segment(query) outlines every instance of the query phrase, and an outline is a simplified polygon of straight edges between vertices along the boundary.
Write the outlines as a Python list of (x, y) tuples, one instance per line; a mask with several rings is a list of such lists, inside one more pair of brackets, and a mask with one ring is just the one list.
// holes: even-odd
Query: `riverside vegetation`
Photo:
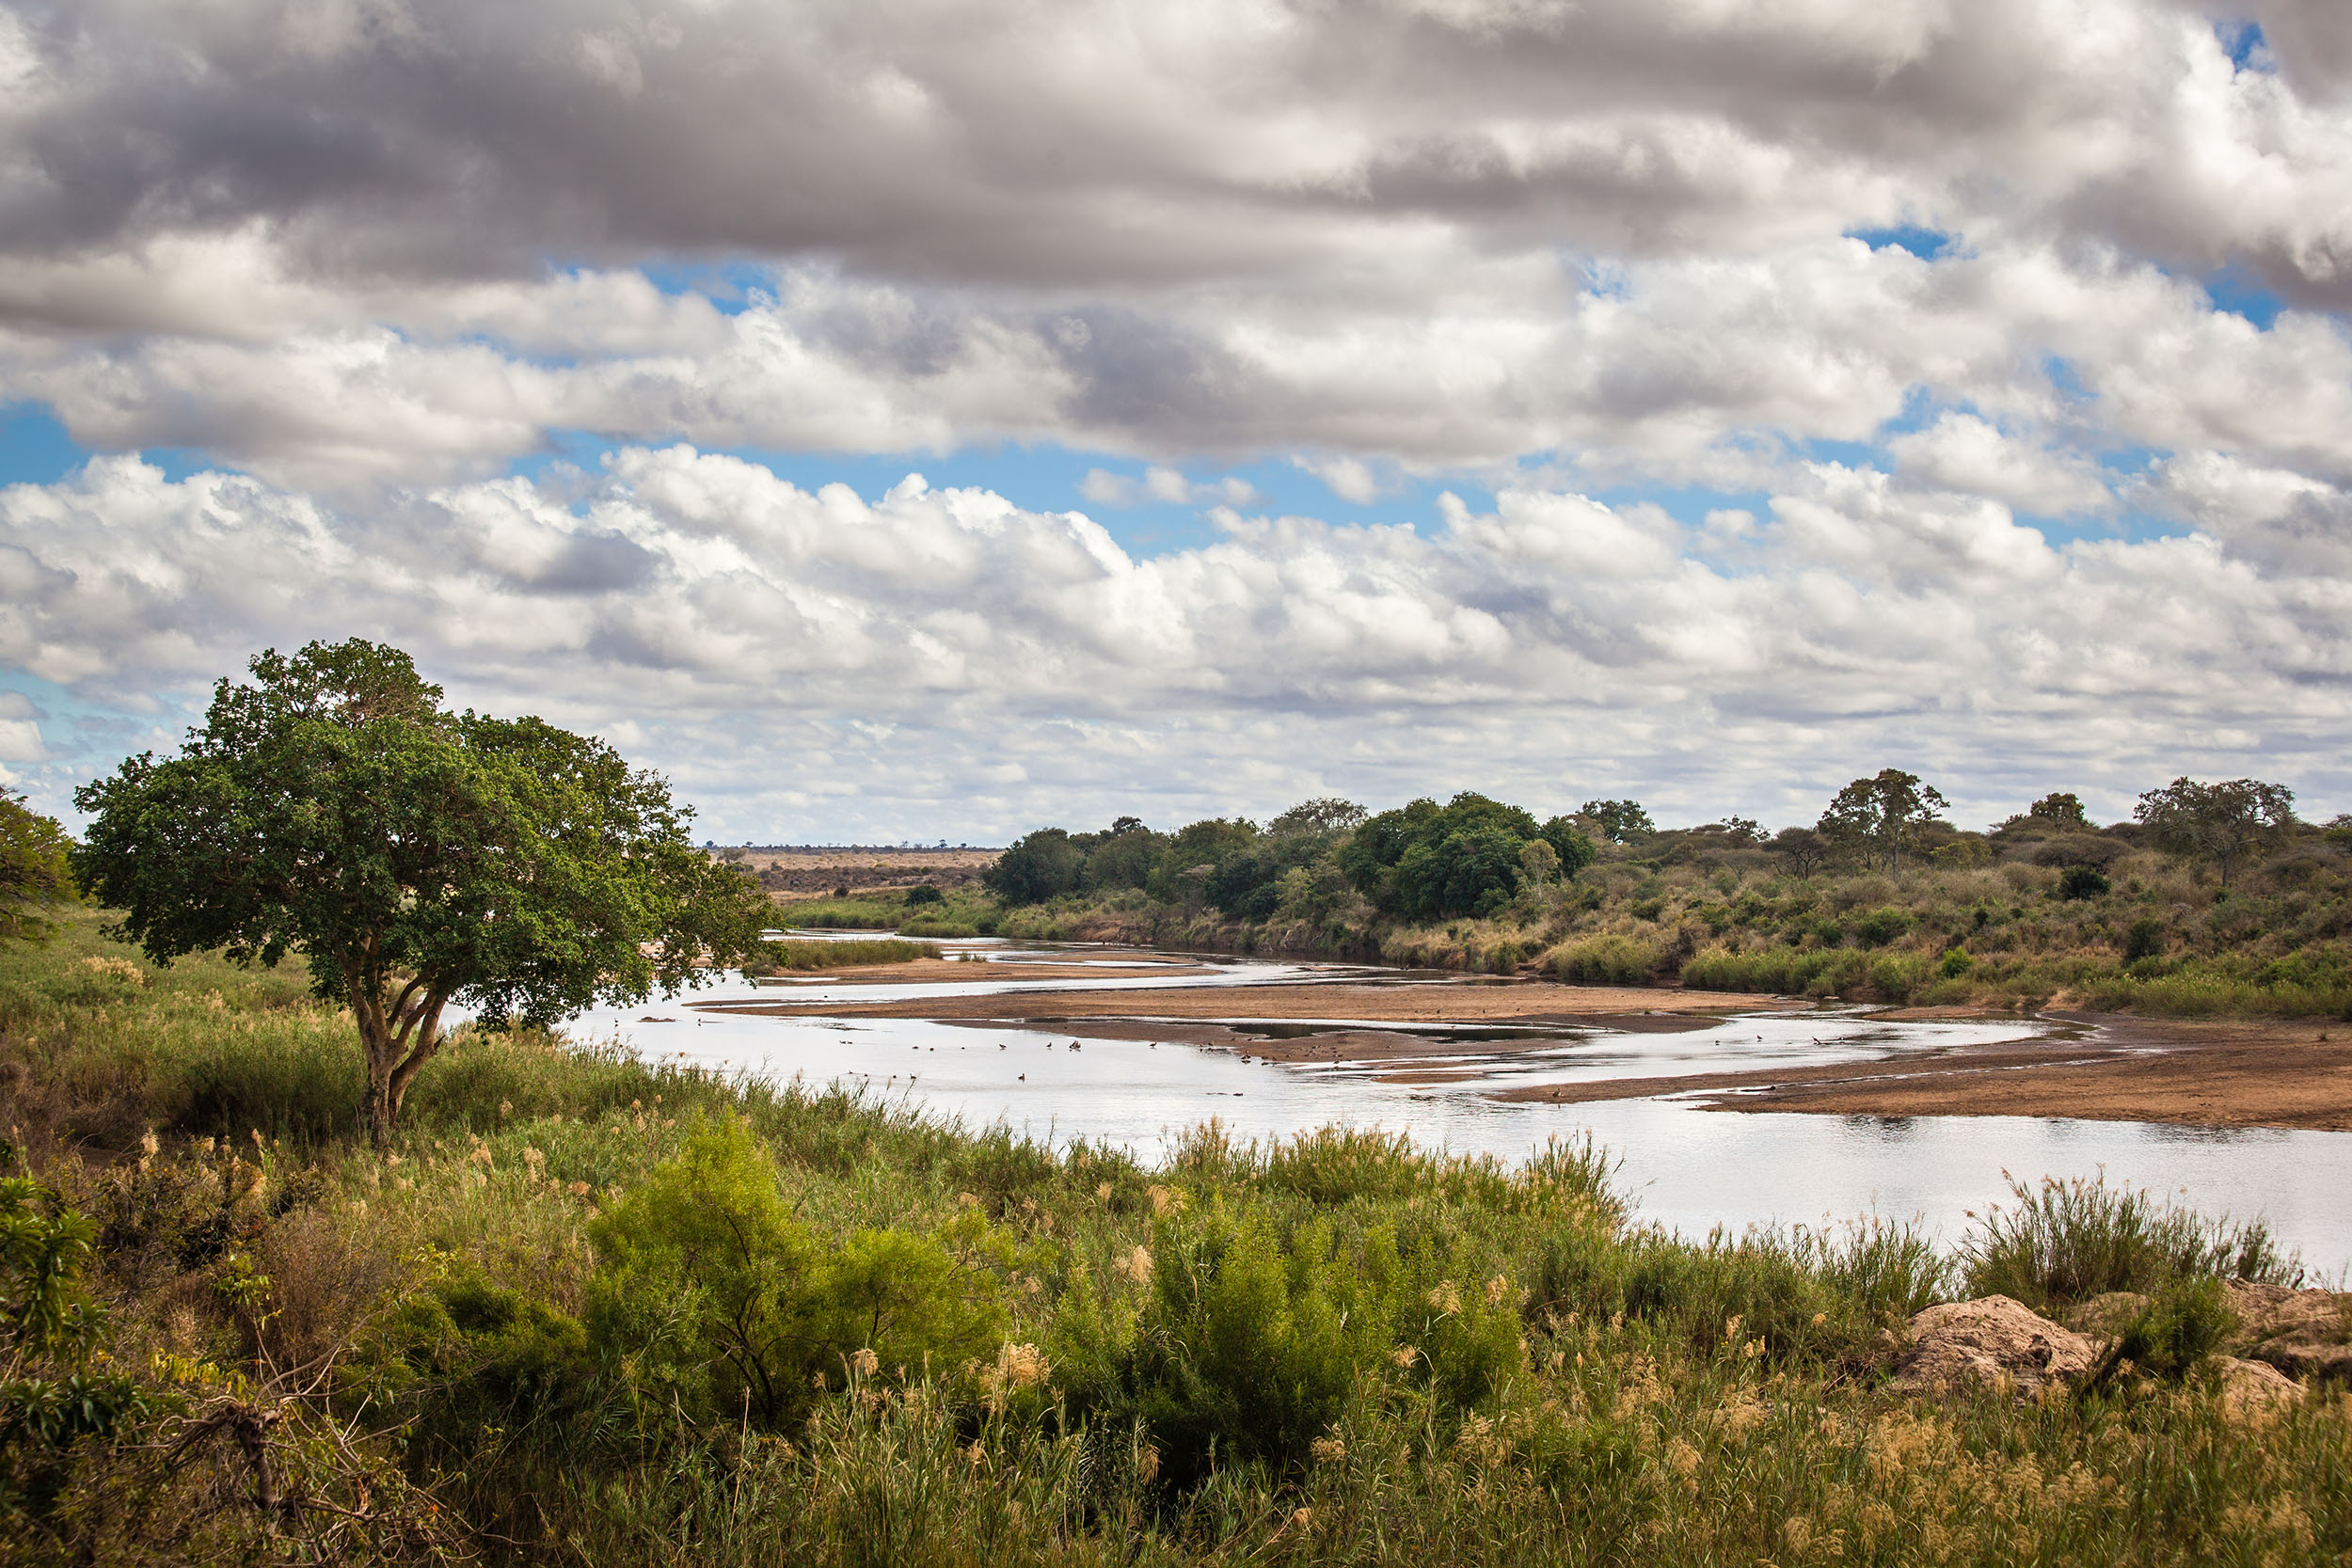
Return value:
[[(393, 1134), (373, 1145), (358, 1113), (368, 1084), (348, 1020), (302, 975), (195, 954), (159, 970), (68, 908), (48, 944), (0, 946), (0, 1549), (14, 1562), (481, 1561), (526, 1563), (2329, 1563), (2352, 1554), (2352, 1397), (2323, 1387), (2275, 1404), (2218, 1393), (2209, 1353), (2232, 1335), (2221, 1276), (2293, 1281), (2266, 1237), (2092, 1183), (2018, 1193), (1947, 1257), (1889, 1223), (1681, 1242), (1630, 1218), (1603, 1150), (1560, 1144), (1516, 1170), (1340, 1130), (1245, 1148), (1207, 1125), (1156, 1170), (1110, 1148), (1049, 1148), (846, 1093), (730, 1079), (565, 1044), (536, 1029), (458, 1026), (416, 1078)], [(1999, 1291), (2058, 1316), (2120, 1290), (2149, 1298), (2092, 1376), (2023, 1399), (1995, 1384), (1922, 1395), (1889, 1380), (1908, 1318), (1936, 1300)]]
[(2204, 785), (2185, 779), (2148, 793), (2133, 821), (2095, 826), (2074, 796), (2054, 793), (1986, 833), (1952, 829), (1934, 789), (1893, 769), (1842, 790), (1817, 825), (1768, 835), (1751, 819), (1658, 831), (1636, 801), (1600, 800), (1550, 821), (1474, 793), (1371, 816), (1346, 800), (1311, 800), (1265, 823), (1216, 818), (1162, 834), (1129, 817), (1098, 833), (1045, 829), (1017, 841), (985, 878), (1002, 907), (971, 917), (987, 929), (1028, 939), (1081, 937), (1367, 959), (1499, 973), (1532, 969), (1565, 981), (1802, 994), (1903, 1004), (2083, 1006), (2171, 1014), (2352, 1016), (2352, 823), (2296, 821), (2287, 791), (2251, 780)]

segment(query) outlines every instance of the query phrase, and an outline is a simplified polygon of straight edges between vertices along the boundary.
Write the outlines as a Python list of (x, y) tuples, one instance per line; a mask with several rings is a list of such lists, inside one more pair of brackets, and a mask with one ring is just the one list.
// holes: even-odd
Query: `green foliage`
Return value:
[(1899, 871), (1904, 851), (1923, 849), (1929, 830), (1939, 825), (1947, 803), (1934, 787), (1923, 784), (1917, 776), (1887, 768), (1870, 779), (1855, 779), (1839, 792), (1817, 824), (1817, 832), (1830, 846), (1866, 862), (1883, 861), (1889, 874)]
[(1855, 941), (1865, 948), (1883, 947), (1901, 938), (1912, 927), (1913, 919), (1908, 911), (1900, 909), (1886, 908), (1869, 911), (1859, 917), (1852, 926)]
[(1521, 1364), (1516, 1295), (1503, 1281), (1465, 1286), (1448, 1275), (1443, 1250), (1428, 1233), (1407, 1241), (1384, 1223), (1348, 1235), (1318, 1216), (1283, 1232), (1263, 1208), (1216, 1199), (1198, 1216), (1176, 1216), (1154, 1228), (1152, 1291), (1136, 1324), (1134, 1352), (1114, 1408), (1133, 1408), (1159, 1441), (1171, 1478), (1184, 1485), (1202, 1480), (1213, 1465), (1259, 1460), (1295, 1469), (1341, 1418), (1362, 1388), (1392, 1375), (1426, 1386), (1443, 1410), (1457, 1413), (1492, 1399)]
[[(1496, 911), (1518, 891), (1522, 879), (1521, 847), (1544, 836), (1529, 813), (1467, 791), (1441, 808), (1426, 800), (1369, 818), (1342, 847), (1338, 863), (1359, 889), (1381, 910), (1409, 918), (1425, 919)], [(1571, 833), (1550, 847), (1565, 865), (1581, 836)]]
[(634, 1394), (649, 1420), (674, 1409), (696, 1420), (740, 1418), (771, 1433), (797, 1423), (822, 1391), (882, 1365), (951, 1371), (994, 1348), (1004, 1324), (996, 1276), (930, 1240), (888, 1227), (862, 1229), (828, 1251), (783, 1199), (778, 1168), (743, 1121), (728, 1120), (707, 1126), (592, 1227), (601, 1261), (590, 1291), (586, 1323), (593, 1344), (628, 1366)]
[(2219, 1280), (2210, 1276), (2194, 1275), (2173, 1279), (2123, 1324), (2084, 1382), (2082, 1392), (2088, 1395), (2106, 1390), (2135, 1373), (2172, 1383), (2185, 1382), (2219, 1350), (2236, 1322)]
[[(118, 1438), (167, 1404), (128, 1375), (98, 1366), (108, 1327), (107, 1316), (85, 1290), (81, 1276), (94, 1251), (95, 1226), (66, 1207), (56, 1193), (26, 1176), (0, 1177), (0, 1542), (14, 1534), (13, 1522), (44, 1519), (56, 1504), (72, 1449), (81, 1441)], [(3, 1155), (12, 1164), (16, 1153), (11, 1147)]]
[(2026, 816), (2029, 819), (2046, 824), (2062, 831), (2087, 831), (2091, 827), (2085, 807), (2077, 796), (2070, 792), (2053, 792), (2033, 802), (2027, 809)]
[(915, 886), (908, 891), (903, 901), (909, 909), (926, 905), (940, 905), (946, 903), (946, 895), (937, 886), (926, 883)]
[(493, 1018), (564, 1019), (597, 1001), (628, 1001), (697, 981), (704, 958), (736, 958), (752, 947), (766, 901), (742, 873), (702, 855), (686, 837), (691, 812), (674, 804), (659, 776), (631, 770), (611, 747), (532, 720), (449, 713), (399, 650), (358, 641), (254, 657), (251, 687), (219, 682), (206, 721), (174, 759), (143, 753), (75, 795), (93, 819), (73, 862), (78, 874), (156, 964), (218, 946), (233, 959), (271, 965), (298, 951), (310, 968), (314, 994), (350, 1007), (364, 1049), (368, 1117), (379, 1139), (389, 1132), (410, 1082), (437, 1047), (443, 1008), (464, 1003)]
[(1629, 844), (1650, 835), (1656, 831), (1648, 813), (1639, 802), (1631, 800), (1586, 800), (1579, 814), (1594, 825), (1602, 837), (1614, 844)]
[(1965, 1288), (1972, 1296), (2003, 1293), (2039, 1310), (2060, 1308), (2108, 1291), (2157, 1292), (2184, 1279), (2204, 1276), (2293, 1284), (2300, 1281), (2299, 1264), (2280, 1253), (2261, 1223), (2235, 1225), (2156, 1202), (2145, 1190), (2109, 1186), (2104, 1177), (2043, 1181), (2037, 1187), (2012, 1180), (2013, 1206), (1994, 1206), (1963, 1245)]
[(71, 842), (60, 823), (25, 807), (23, 796), (0, 789), (0, 942), (46, 940), (56, 928), (41, 911), (73, 901), (77, 895), (69, 860)]
[(1044, 828), (1017, 839), (982, 874), (982, 883), (1007, 906), (1042, 903), (1079, 891), (1087, 860), (1084, 852), (1065, 829)]
[(870, 929), (889, 932), (900, 925), (902, 907), (867, 900), (846, 901), (836, 898), (816, 903), (784, 906), (779, 912), (791, 927), (806, 929)]
[(973, 937), (980, 933), (978, 925), (975, 922), (930, 918), (919, 918), (900, 923), (898, 934), (904, 938), (950, 940)]

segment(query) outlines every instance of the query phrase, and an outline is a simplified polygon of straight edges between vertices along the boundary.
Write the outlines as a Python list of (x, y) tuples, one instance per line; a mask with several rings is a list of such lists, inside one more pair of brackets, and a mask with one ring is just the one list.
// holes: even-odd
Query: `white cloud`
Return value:
[[(1740, 532), (1738, 562), (1715, 566), (1663, 512), (1552, 492), (1506, 490), (1491, 512), (1449, 499), (1426, 530), (1229, 515), (1218, 543), (1137, 562), (1082, 515), (1023, 511), (993, 493), (905, 482), (879, 499), (797, 488), (753, 463), (671, 448), (628, 450), (574, 497), (516, 479), (454, 485), (364, 507), (325, 507), (248, 479), (203, 474), (177, 483), (135, 461), (100, 461), (72, 483), (0, 492), (0, 550), (23, 564), (0, 618), (0, 657), (103, 705), (168, 690), (188, 703), (259, 645), (363, 633), (408, 646), (456, 698), (628, 736), (632, 756), (670, 770), (721, 834), (1008, 833), (1040, 821), (1132, 808), (1158, 822), (1230, 809), (1269, 810), (1316, 787), (1384, 800), (1439, 787), (1489, 787), (1557, 808), (1603, 786), (1637, 788), (1670, 815), (1808, 817), (1836, 784), (1889, 758), (1927, 771), (1986, 817), (2048, 787), (2083, 788), (2116, 812), (2152, 777), (2205, 767), (2283, 777), (2320, 802), (2347, 793), (2338, 741), (2352, 712), (2352, 561), (2280, 565), (2245, 513), (2179, 538), (2054, 545), (1993, 503), (1904, 490), (1881, 474), (1819, 466)], [(39, 776), (56, 784), (112, 758), (55, 748)], [(2185, 514), (2206, 504), (2185, 478), (2169, 492)], [(2296, 493), (2344, 511), (2335, 491)]]
[(1891, 438), (1887, 443), (1902, 479), (1924, 486), (1982, 496), (2027, 512), (2055, 515), (2105, 511), (2114, 499), (2094, 464), (2079, 456), (2056, 452), (2008, 437), (1994, 425), (1974, 416), (1947, 410), (1930, 427)]

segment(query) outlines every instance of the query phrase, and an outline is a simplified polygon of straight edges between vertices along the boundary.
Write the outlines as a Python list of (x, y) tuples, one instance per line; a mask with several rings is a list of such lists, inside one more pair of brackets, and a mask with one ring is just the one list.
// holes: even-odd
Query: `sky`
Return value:
[(2110, 821), (2173, 776), (2267, 778), (2322, 819), (2352, 803), (2352, 8), (2323, 0), (1031, 0), (1015, 7), (881, 0), (0, 0), (0, 782), (72, 820), (71, 791), (135, 751), (173, 749), (218, 680), (262, 649), (358, 635), (403, 646), (456, 704), (592, 730), (669, 780), (718, 842), (1003, 842), (1034, 827), (1271, 813), (1327, 793), (1381, 807), (1472, 787), (1548, 813), (1631, 795), (1662, 821), (1809, 822), (1846, 781), (1892, 765), (1922, 775), (1975, 827), (2065, 788)]

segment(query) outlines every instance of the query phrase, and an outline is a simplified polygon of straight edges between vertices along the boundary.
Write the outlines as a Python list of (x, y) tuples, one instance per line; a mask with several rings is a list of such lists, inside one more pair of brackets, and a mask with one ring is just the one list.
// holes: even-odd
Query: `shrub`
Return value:
[(2170, 1382), (2185, 1382), (2223, 1342), (2236, 1322), (2219, 1282), (2212, 1277), (2193, 1277), (2173, 1281), (2125, 1323), (2083, 1383), (2086, 1395), (2108, 1387), (2131, 1371)]
[(1865, 913), (1855, 921), (1853, 928), (1857, 942), (1865, 948), (1882, 947), (1898, 940), (1911, 929), (1913, 918), (1907, 911), (1892, 908), (1883, 908)]
[(693, 1419), (738, 1418), (772, 1432), (799, 1420), (818, 1393), (843, 1386), (861, 1366), (951, 1371), (994, 1349), (1005, 1322), (996, 1277), (949, 1254), (939, 1242), (890, 1228), (861, 1229), (828, 1252), (783, 1202), (776, 1167), (742, 1121), (731, 1119), (695, 1131), (683, 1148), (591, 1228), (602, 1260), (589, 1293), (588, 1332), (604, 1354), (631, 1360), (639, 1406), (655, 1417), (675, 1410)]
[(1183, 1485), (1204, 1476), (1213, 1457), (1297, 1465), (1341, 1414), (1359, 1373), (1378, 1366), (1392, 1344), (1361, 1273), (1332, 1266), (1330, 1231), (1319, 1221), (1306, 1227), (1287, 1250), (1279, 1243), (1269, 1217), (1256, 1209), (1236, 1211), (1220, 1202), (1200, 1216), (1155, 1227), (1152, 1294), (1138, 1326), (1130, 1394), (1161, 1447), (1171, 1479)]
[(2166, 945), (2166, 928), (2162, 921), (2153, 916), (2145, 916), (2135, 922), (2126, 934), (2121, 952), (2122, 961), (2128, 964), (2163, 956)]
[(2039, 1310), (2066, 1306), (2119, 1290), (2153, 1294), (2185, 1277), (2203, 1275), (2292, 1284), (2302, 1276), (2296, 1259), (2280, 1254), (2261, 1223), (2235, 1225), (2155, 1202), (2144, 1189), (2110, 1187), (2102, 1177), (2042, 1181), (2038, 1189), (2012, 1180), (2015, 1207), (1995, 1207), (1962, 1244), (1962, 1262), (1969, 1295), (2006, 1294)]
[(936, 886), (929, 883), (919, 885), (908, 891), (902, 902), (909, 908), (926, 905), (937, 905), (945, 903), (945, 894)]
[(2068, 901), (2083, 901), (2106, 895), (2111, 891), (2110, 879), (2100, 870), (2090, 865), (2074, 864), (2066, 867), (2059, 879), (2058, 892), (2061, 898)]

